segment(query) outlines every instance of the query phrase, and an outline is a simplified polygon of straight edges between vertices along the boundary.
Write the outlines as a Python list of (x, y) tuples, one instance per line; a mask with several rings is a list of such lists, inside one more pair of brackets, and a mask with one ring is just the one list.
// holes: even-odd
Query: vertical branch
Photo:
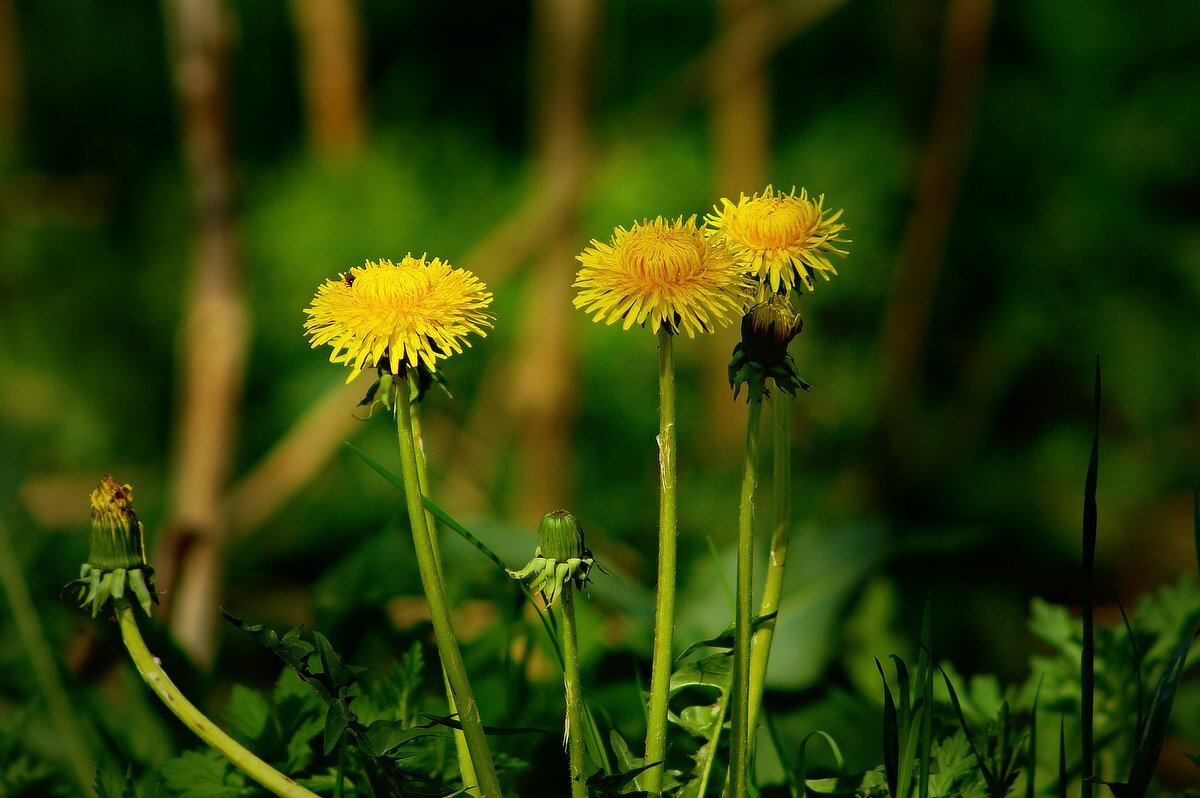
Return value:
[(902, 446), (908, 417), (912, 410), (914, 378), (927, 335), (948, 236), (971, 143), (973, 124), (984, 72), (987, 42), (992, 18), (992, 0), (952, 0), (947, 7), (940, 80), (931, 123), (928, 142), (919, 165), (913, 207), (907, 223), (889, 302), (885, 312), (880, 345), (882, 380), (879, 396), (887, 397), (884, 421), (895, 446)]
[(179, 402), (170, 500), (172, 511), (164, 555), (179, 567), (173, 578), (171, 629), (178, 643), (199, 663), (207, 663), (212, 655), (225, 533), (221, 499), (232, 459), (247, 343), (247, 317), (242, 288), (233, 211), (233, 191), (228, 132), (226, 84), (227, 28), (221, 0), (164, 0), (172, 65), (180, 106), (182, 142), (192, 196), (194, 219), (193, 239), (180, 340)]
[(324, 157), (352, 156), (361, 148), (365, 126), (362, 90), (363, 39), (361, 13), (357, 0), (291, 0), (290, 5), (299, 47), (301, 80), (310, 144), (317, 154)]
[[(752, 193), (762, 187), (769, 169), (770, 131), (770, 95), (765, 56), (759, 52), (760, 40), (749, 35), (730, 39), (728, 62), (741, 65), (734, 76), (712, 83), (710, 115), (716, 194), (736, 199), (741, 192)], [(735, 326), (704, 337), (702, 348), (703, 389), (709, 433), (704, 436), (710, 459), (727, 461), (735, 457), (740, 439), (738, 406), (731, 401), (726, 378), (726, 366), (731, 352), (739, 337)], [(719, 27), (723, 36), (750, 20), (762, 17), (764, 5), (763, 0), (722, 0), (719, 4)]]
[(518, 494), (512, 509), (520, 515), (540, 516), (547, 508), (560, 506), (568, 500), (570, 464), (569, 427), (574, 408), (573, 349), (569, 332), (571, 265), (577, 251), (576, 212), (586, 177), (589, 69), (598, 19), (598, 0), (539, 0), (534, 5), (535, 21), (536, 146), (538, 179), (564, 211), (558, 225), (547, 232), (543, 254), (535, 266), (519, 316), (523, 321), (513, 361), (509, 410), (514, 420)]
[(13, 0), (0, 0), (0, 160), (10, 156), (15, 145), (20, 125), (22, 105), (20, 41), (17, 15)]

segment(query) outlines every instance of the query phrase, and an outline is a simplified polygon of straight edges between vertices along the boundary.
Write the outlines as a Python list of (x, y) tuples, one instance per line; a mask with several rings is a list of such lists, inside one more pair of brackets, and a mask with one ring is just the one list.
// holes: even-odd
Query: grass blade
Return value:
[(1083, 592), (1081, 613), (1083, 626), (1081, 662), (1081, 770), (1083, 779), (1082, 798), (1092, 798), (1093, 785), (1089, 778), (1093, 773), (1094, 728), (1093, 723), (1095, 676), (1094, 623), (1092, 585), (1097, 533), (1097, 509), (1096, 500), (1098, 469), (1100, 404), (1101, 400), (1101, 376), (1099, 355), (1096, 355), (1094, 389), (1094, 420), (1093, 439), (1084, 492), (1082, 536)]
[(1149, 709), (1144, 728), (1138, 740), (1127, 783), (1131, 798), (1141, 798), (1148, 788), (1168, 729), (1169, 720), (1179, 681), (1183, 674), (1188, 653), (1194, 638), (1190, 635), (1179, 647), (1161, 676)]
[(845, 764), (841, 751), (832, 737), (826, 732), (819, 730), (815, 730), (805, 735), (800, 743), (797, 766), (794, 776), (789, 775), (789, 781), (799, 785), (799, 789), (793, 792), (800, 798), (804, 798), (806, 791), (806, 786), (808, 770), (806, 748), (809, 741), (814, 735), (819, 735), (825, 740), (834, 756), (839, 777), (845, 774)]
[(884, 693), (883, 750), (884, 764), (890, 793), (893, 797), (898, 795), (898, 774), (899, 742), (896, 706), (883, 668), (879, 660), (874, 658), (883, 683)]
[(920, 766), (918, 777), (919, 798), (928, 798), (931, 767), (932, 733), (932, 722), (934, 702), (933, 684), (931, 611), (931, 601), (927, 598), (924, 611), (920, 641), (921, 648), (918, 660), (918, 678), (921, 683), (921, 703), (924, 708), (919, 729), (919, 744)]
[(1042, 683), (1044, 674), (1039, 678), (1031, 711), (1030, 722), (1030, 729), (1028, 741), (1026, 771), (1026, 798), (1035, 798), (1036, 771), (1037, 767), (1037, 726), (1038, 708)]
[(1059, 798), (1068, 798), (1068, 771), (1066, 757), (1065, 732), (1065, 716), (1060, 715), (1060, 731), (1059, 740), (1060, 744), (1059, 755), (1059, 767), (1058, 792)]
[(1138, 646), (1119, 592), (1116, 587), (1110, 581), (1110, 586), (1118, 607), (1127, 635), (1134, 659), (1134, 665), (1136, 685), (1137, 709), (1137, 718), (1135, 739), (1140, 738), (1143, 731), (1145, 699), (1142, 672), (1142, 654)]
[(990, 795), (1002, 794), (995, 775), (985, 760), (980, 754), (972, 737), (956, 691), (945, 670), (939, 666), (940, 671), (946, 684), (953, 708), (970, 749), (979, 766), (989, 790)]

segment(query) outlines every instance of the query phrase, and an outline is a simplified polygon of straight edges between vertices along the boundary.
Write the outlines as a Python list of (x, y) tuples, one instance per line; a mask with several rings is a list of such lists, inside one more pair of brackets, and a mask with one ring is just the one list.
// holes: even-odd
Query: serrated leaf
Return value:
[(262, 624), (249, 624), (221, 608), (221, 613), (228, 621), (240, 630), (248, 634), (294, 669), (302, 672), (307, 670), (307, 658), (314, 651), (313, 646), (299, 638), (303, 625), (296, 626), (280, 638), (275, 631)]
[(344, 703), (340, 701), (334, 701), (329, 705), (325, 715), (323, 738), (324, 753), (327, 757), (333, 752), (350, 722)]
[(256, 789), (248, 785), (244, 775), (213, 750), (187, 751), (163, 764), (159, 772), (166, 787), (178, 798), (239, 798), (256, 794)]
[(224, 711), (224, 716), (230, 732), (234, 738), (252, 748), (261, 747), (260, 742), (268, 730), (270, 723), (270, 708), (266, 699), (258, 692), (239, 684), (235, 684), (229, 701)]
[(1146, 717), (1144, 728), (1136, 746), (1127, 782), (1129, 790), (1128, 794), (1136, 798), (1141, 798), (1148, 788), (1168, 729), (1168, 725), (1179, 681), (1183, 674), (1187, 657), (1194, 638), (1190, 635), (1183, 642), (1161, 676)]

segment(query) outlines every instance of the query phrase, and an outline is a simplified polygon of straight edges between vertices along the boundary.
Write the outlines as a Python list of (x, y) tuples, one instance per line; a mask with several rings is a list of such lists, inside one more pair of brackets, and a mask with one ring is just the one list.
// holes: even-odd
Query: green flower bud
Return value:
[(157, 602), (153, 569), (147, 562), (144, 543), (144, 530), (132, 507), (132, 486), (118, 483), (107, 474), (90, 496), (92, 516), (89, 559), (81, 568), (80, 578), (67, 586), (77, 588), (82, 607), (90, 606), (93, 616), (111, 599), (122, 599), (129, 589), (148, 616), (151, 602)]
[(544, 516), (539, 527), (539, 545), (542, 556), (557, 561), (564, 561), (582, 558), (585, 552), (583, 531), (577, 520), (568, 510), (558, 510)]

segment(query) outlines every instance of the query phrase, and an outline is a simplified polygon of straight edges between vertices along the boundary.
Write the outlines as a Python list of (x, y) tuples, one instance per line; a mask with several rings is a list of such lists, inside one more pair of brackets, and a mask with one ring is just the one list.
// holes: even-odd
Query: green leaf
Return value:
[(313, 636), (324, 674), (327, 678), (327, 682), (336, 694), (342, 694), (357, 681), (357, 675), (368, 669), (344, 664), (340, 656), (334, 650), (328, 640), (319, 632), (314, 632)]
[(873, 770), (855, 774), (830, 778), (806, 780), (806, 786), (810, 791), (824, 795), (848, 795), (862, 793), (886, 785), (887, 778), (881, 767)]
[(256, 794), (257, 790), (248, 784), (245, 776), (214, 751), (206, 749), (202, 751), (187, 751), (163, 764), (159, 772), (166, 787), (178, 798), (239, 798)]
[(961, 729), (976, 760), (990, 793), (994, 795), (1002, 794), (999, 782), (985, 760), (980, 754), (973, 740), (956, 691), (946, 671), (939, 666)]
[(1179, 682), (1183, 674), (1187, 657), (1194, 638), (1189, 635), (1179, 647), (1160, 678), (1148, 712), (1144, 728), (1136, 746), (1128, 778), (1129, 794), (1135, 798), (1141, 798), (1148, 788), (1166, 735), (1170, 716)]
[(258, 692), (237, 683), (233, 688), (230, 700), (224, 711), (224, 717), (233, 737), (249, 747), (259, 747), (260, 741), (270, 729), (270, 707), (266, 699)]
[(314, 650), (312, 645), (300, 639), (301, 625), (296, 626), (280, 638), (275, 631), (262, 624), (247, 624), (241, 619), (229, 613), (222, 608), (221, 613), (228, 621), (243, 632), (248, 634), (294, 669), (303, 672), (307, 671), (307, 658)]
[(326, 711), (323, 738), (324, 753), (327, 757), (335, 750), (343, 734), (349, 725), (350, 719), (344, 703), (339, 700), (330, 703)]
[[(123, 777), (116, 777), (101, 771), (97, 772), (94, 788), (98, 798), (140, 798), (130, 768)], [(9, 780), (4, 778), (5, 783)]]
[(440, 730), (427, 727), (406, 727), (403, 721), (391, 720), (380, 720), (371, 723), (366, 732), (366, 737), (372, 747), (378, 755), (385, 755), (414, 740), (444, 735)]
[(732, 680), (732, 658), (728, 652), (711, 655), (691, 661), (673, 672), (671, 676), (669, 694), (673, 695), (686, 687), (703, 686), (715, 688), (722, 692), (728, 690)]
[(884, 694), (883, 741), (883, 758), (889, 793), (893, 796), (898, 796), (899, 732), (896, 706), (883, 667), (879, 660), (874, 658), (883, 684)]

